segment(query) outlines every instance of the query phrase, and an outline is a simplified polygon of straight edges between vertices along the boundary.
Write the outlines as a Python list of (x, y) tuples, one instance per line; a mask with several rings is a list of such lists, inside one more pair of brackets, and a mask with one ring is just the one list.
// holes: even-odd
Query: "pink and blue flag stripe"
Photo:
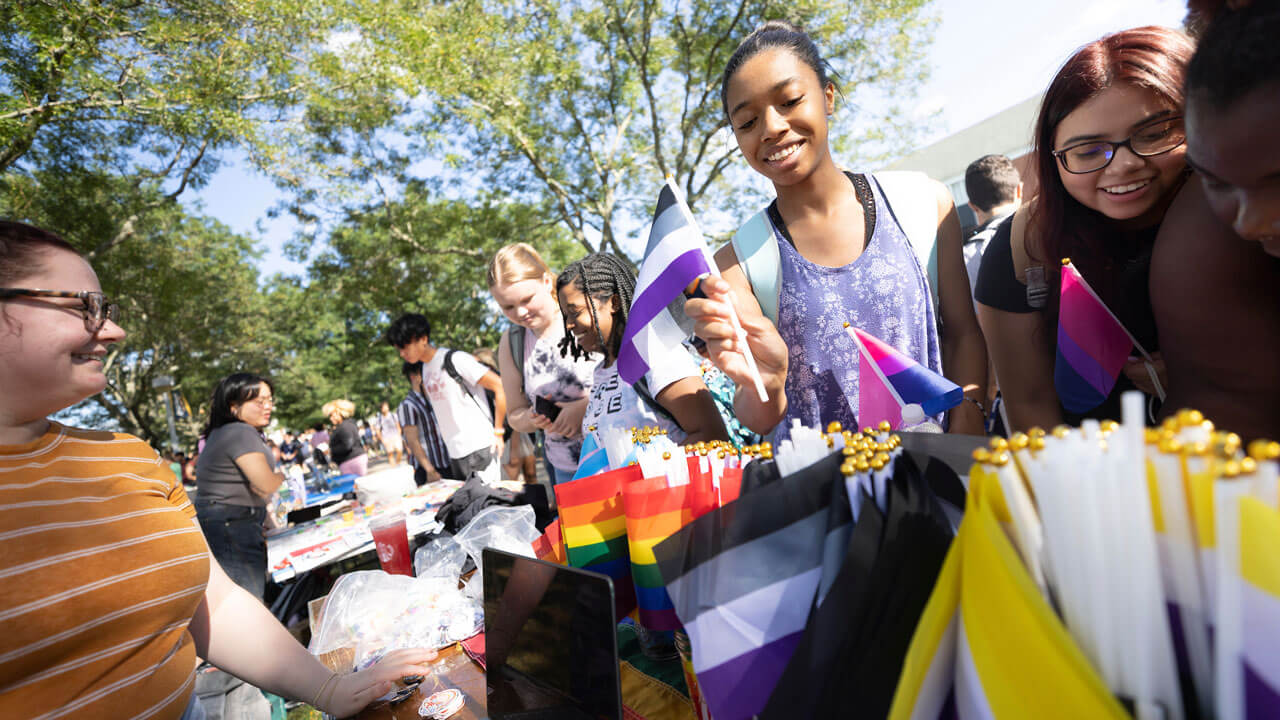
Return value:
[(1097, 407), (1109, 396), (1134, 346), (1132, 337), (1095, 293), (1073, 265), (1067, 263), (1062, 266), (1060, 303), (1054, 376), (1056, 390), (1063, 407), (1072, 413), (1084, 413)]
[[(860, 347), (859, 396), (859, 423), (865, 426), (876, 425), (882, 419), (888, 419), (895, 429), (901, 425), (901, 405), (916, 404), (920, 406), (925, 416), (935, 416), (958, 405), (963, 399), (963, 390), (956, 384), (918, 363), (878, 338), (857, 328), (852, 328)], [(877, 417), (883, 413), (888, 413), (888, 417)]]
[(595, 433), (587, 433), (581, 448), (579, 464), (572, 479), (575, 480), (605, 472), (610, 469), (606, 451), (598, 443), (595, 438)]
[(712, 272), (710, 255), (701, 233), (694, 223), (691, 215), (669, 179), (660, 193), (646, 249), (622, 341), (617, 363), (620, 377), (625, 382), (635, 384), (652, 366), (652, 359), (677, 348), (687, 335), (676, 322), (668, 306), (680, 299), (685, 288), (697, 278)]

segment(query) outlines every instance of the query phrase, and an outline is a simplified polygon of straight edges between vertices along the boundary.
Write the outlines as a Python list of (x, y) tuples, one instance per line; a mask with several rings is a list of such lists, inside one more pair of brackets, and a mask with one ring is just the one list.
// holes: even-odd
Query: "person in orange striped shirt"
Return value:
[(192, 692), (197, 655), (256, 686), (308, 702), (336, 716), (347, 717), (390, 690), (396, 677), (429, 673), (429, 650), (401, 650), (363, 672), (334, 675), (292, 638), (260, 602), (231, 581), (210, 555), (183, 487), (148, 444), (128, 434), (73, 429), (45, 418), (105, 389), (104, 365), (111, 345), (125, 337), (91, 267), (70, 245), (54, 234), (20, 223), (0, 221), (0, 496), (0, 717), (183, 718), (203, 716)]

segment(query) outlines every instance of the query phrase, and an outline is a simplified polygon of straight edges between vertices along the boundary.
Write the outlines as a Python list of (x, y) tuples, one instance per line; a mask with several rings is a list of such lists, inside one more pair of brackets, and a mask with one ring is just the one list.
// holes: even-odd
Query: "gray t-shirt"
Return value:
[(269, 467), (275, 468), (274, 459), (257, 430), (243, 422), (232, 422), (214, 429), (206, 439), (206, 444), (197, 461), (197, 499), (203, 501), (214, 501), (232, 505), (247, 506), (265, 506), (267, 502), (252, 491), (248, 479), (234, 462), (236, 458), (251, 452), (260, 452), (266, 457)]

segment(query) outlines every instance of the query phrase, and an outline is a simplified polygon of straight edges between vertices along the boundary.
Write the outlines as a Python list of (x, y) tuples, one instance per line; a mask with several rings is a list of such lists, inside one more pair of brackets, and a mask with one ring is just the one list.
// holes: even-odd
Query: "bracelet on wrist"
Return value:
[(333, 696), (336, 690), (338, 684), (337, 680), (339, 676), (335, 672), (334, 678), (335, 682), (329, 687), (327, 697), (322, 701), (327, 705), (331, 705), (333, 701)]
[(328, 686), (337, 678), (337, 673), (331, 673), (331, 674), (320, 687), (316, 694), (315, 698), (312, 703), (312, 707), (320, 708), (323, 695)]

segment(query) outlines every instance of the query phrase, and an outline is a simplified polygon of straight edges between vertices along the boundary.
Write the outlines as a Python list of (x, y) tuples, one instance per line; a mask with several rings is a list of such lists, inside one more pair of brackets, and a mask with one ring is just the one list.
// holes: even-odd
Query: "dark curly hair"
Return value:
[(386, 331), (386, 339), (389, 344), (398, 349), (402, 349), (408, 345), (423, 337), (431, 337), (431, 323), (426, 316), (415, 313), (406, 313), (397, 318)]
[[(592, 324), (608, 361), (617, 357), (633, 297), (636, 280), (632, 266), (624, 259), (609, 253), (594, 253), (567, 266), (559, 275), (556, 282), (557, 292), (572, 283), (584, 296), (593, 300), (587, 304), (592, 318)], [(613, 313), (613, 326), (607, 342), (600, 331), (594, 300), (605, 301), (611, 297), (617, 297)], [(562, 356), (571, 354), (575, 360), (586, 356), (587, 352), (579, 346), (569, 329), (565, 318), (565, 333), (559, 347)]]
[(1214, 110), (1226, 110), (1258, 88), (1280, 86), (1280, 3), (1274, 0), (1256, 0), (1238, 9), (1220, 8), (1206, 16), (1212, 18), (1203, 29), (1198, 48), (1187, 69), (1186, 88), (1188, 103), (1203, 109), (1202, 103), (1207, 103)]

